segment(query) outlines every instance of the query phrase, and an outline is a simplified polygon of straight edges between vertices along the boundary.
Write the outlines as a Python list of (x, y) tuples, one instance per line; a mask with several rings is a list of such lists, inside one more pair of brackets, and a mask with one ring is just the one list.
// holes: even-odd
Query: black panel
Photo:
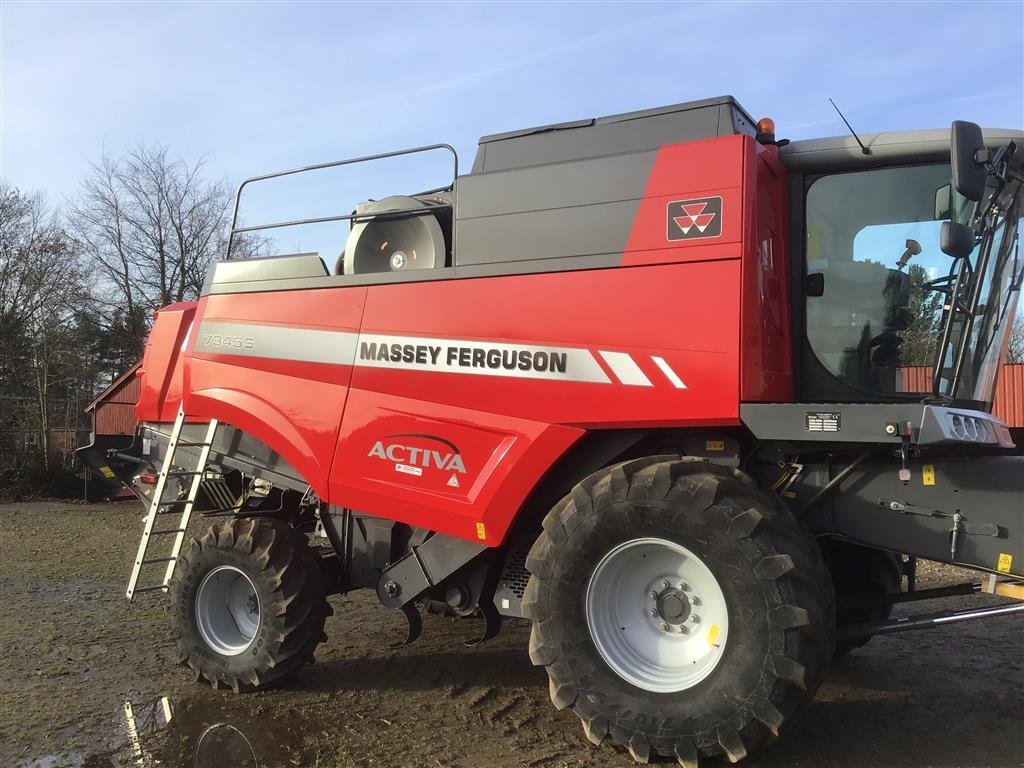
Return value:
[[(1024, 457), (956, 458), (923, 459), (912, 467), (912, 478), (908, 483), (898, 480), (896, 464), (865, 464), (854, 471), (835, 495), (812, 508), (804, 520), (817, 533), (832, 532), (867, 545), (937, 561), (956, 563), (1009, 575), (1024, 576)], [(828, 475), (824, 467), (805, 467), (807, 493), (825, 484)]]

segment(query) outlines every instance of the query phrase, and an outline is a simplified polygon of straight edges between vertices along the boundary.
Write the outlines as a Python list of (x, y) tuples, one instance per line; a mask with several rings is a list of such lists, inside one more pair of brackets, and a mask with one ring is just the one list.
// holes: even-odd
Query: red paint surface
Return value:
[[(779, 212), (785, 178), (775, 159), (746, 136), (662, 147), (627, 243), (623, 268), (253, 294), (211, 295), (195, 305), (177, 305), (159, 313), (144, 361), (146, 375), (138, 411), (143, 420), (172, 421), (184, 387), (186, 412), (194, 419), (218, 418), (262, 439), (297, 469), (323, 499), (369, 513), (494, 545), (500, 543), (521, 505), (542, 475), (589, 429), (737, 425), (741, 390), (752, 398), (787, 399), (792, 388), (785, 306), (784, 214)], [(194, 354), (195, 337), (190, 337), (185, 357), (178, 354), (194, 312), (197, 325), (203, 319), (340, 331), (572, 347), (591, 351), (610, 382), (590, 383), (298, 362), (224, 354)], [(666, 232), (669, 201), (712, 196), (722, 197), (722, 236), (668, 242)], [(466, 470), (462, 475), (427, 463), (418, 475), (372, 455), (376, 442), (397, 435), (418, 452), (439, 444), (421, 436), (431, 435), (456, 445)], [(624, 386), (597, 351), (629, 353), (653, 386)], [(677, 389), (651, 358), (663, 357), (687, 386)], [(772, 197), (759, 199), (759, 185)]]

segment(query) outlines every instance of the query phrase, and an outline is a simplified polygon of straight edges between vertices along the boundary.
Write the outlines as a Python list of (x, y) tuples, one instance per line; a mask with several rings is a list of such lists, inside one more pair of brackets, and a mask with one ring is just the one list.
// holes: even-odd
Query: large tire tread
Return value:
[[(282, 682), (305, 664), (312, 663), (316, 646), (327, 639), (323, 629), (326, 617), (334, 613), (326, 599), (324, 577), (317, 553), (308, 546), (305, 536), (284, 522), (264, 519), (236, 518), (217, 523), (199, 538), (194, 538), (179, 560), (171, 586), (172, 640), (176, 643), (178, 663), (190, 668), (197, 681), (205, 681), (215, 688), (228, 688), (240, 693), (267, 688)], [(188, 607), (191, 598), (189, 579), (199, 560), (211, 558), (213, 549), (238, 554), (258, 567), (272, 591), (270, 602), (261, 613), (270, 623), (266, 635), (266, 644), (257, 652), (249, 669), (231, 669), (213, 662), (196, 652), (192, 614)]]
[[(595, 745), (607, 740), (628, 750), (636, 762), (647, 763), (655, 754), (676, 759), (680, 765), (695, 768), (703, 757), (722, 757), (736, 763), (761, 744), (772, 741), (792, 725), (795, 716), (814, 695), (828, 666), (834, 642), (833, 592), (817, 542), (777, 499), (755, 488), (744, 474), (703, 460), (656, 455), (630, 461), (592, 475), (580, 483), (550, 511), (526, 560), (531, 575), (523, 601), (523, 615), (533, 621), (529, 649), (531, 662), (548, 670), (551, 700), (558, 709), (570, 707), (581, 720), (586, 737)], [(551, 628), (549, 576), (560, 549), (578, 529), (597, 525), (601, 507), (609, 498), (619, 503), (640, 500), (653, 503), (662, 517), (678, 514), (716, 515), (732, 540), (746, 541), (764, 554), (754, 567), (757, 579), (773, 584), (778, 598), (768, 617), (781, 639), (765, 661), (755, 696), (735, 703), (733, 716), (711, 728), (685, 735), (665, 735), (672, 723), (651, 723), (638, 713), (622, 710), (609, 718), (607, 707), (593, 701), (601, 693), (577, 688), (576, 680), (586, 680), (587, 670), (570, 673), (569, 662), (580, 663)], [(639, 523), (644, 511), (634, 506), (628, 522)], [(811, 564), (810, 568), (796, 567), (796, 563)]]

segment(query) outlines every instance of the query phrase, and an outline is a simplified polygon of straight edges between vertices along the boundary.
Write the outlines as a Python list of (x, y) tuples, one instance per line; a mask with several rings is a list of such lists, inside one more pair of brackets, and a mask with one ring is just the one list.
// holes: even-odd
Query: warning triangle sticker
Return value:
[(453, 474), (447, 482), (447, 486), (455, 488), (461, 487), (460, 486), (457, 475)]

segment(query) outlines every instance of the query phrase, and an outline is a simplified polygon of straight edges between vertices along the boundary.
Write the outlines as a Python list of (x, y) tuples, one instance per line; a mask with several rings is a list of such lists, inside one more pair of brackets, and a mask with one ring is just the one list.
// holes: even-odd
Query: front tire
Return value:
[(598, 745), (605, 739), (628, 748), (635, 760), (646, 763), (653, 754), (675, 757), (684, 766), (696, 766), (700, 758), (723, 755), (734, 763), (787, 728), (813, 697), (831, 658), (834, 642), (834, 602), (832, 583), (815, 540), (782, 505), (730, 470), (702, 461), (663, 456), (635, 460), (603, 470), (583, 481), (549, 513), (526, 562), (531, 575), (524, 598), (523, 614), (532, 620), (530, 659), (548, 670), (551, 698), (557, 708), (573, 707), (589, 740)]
[(279, 520), (231, 519), (213, 525), (200, 539), (193, 539), (189, 550), (179, 559), (170, 589), (173, 638), (176, 642), (179, 662), (190, 667), (198, 680), (205, 680), (215, 688), (226, 687), (238, 692), (259, 690), (280, 683), (313, 658), (315, 647), (327, 638), (323, 631), (325, 619), (332, 612), (325, 596), (324, 578), (318, 556), (308, 545), (305, 536)]

